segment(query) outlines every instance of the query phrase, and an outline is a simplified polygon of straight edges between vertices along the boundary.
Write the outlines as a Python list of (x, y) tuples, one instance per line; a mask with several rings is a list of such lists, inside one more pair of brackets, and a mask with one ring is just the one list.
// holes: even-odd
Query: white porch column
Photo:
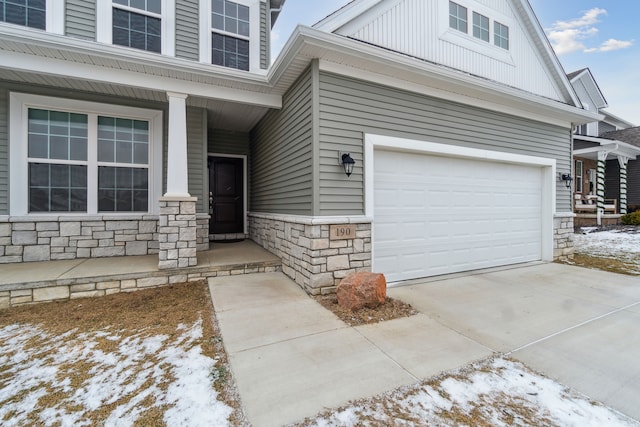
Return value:
[(186, 110), (186, 94), (167, 92), (169, 104), (168, 133), (167, 178), (167, 191), (159, 201), (158, 239), (159, 243), (159, 269), (173, 269), (191, 267), (197, 265), (197, 226), (196, 197), (191, 197), (188, 191), (187, 131)]
[(629, 159), (624, 156), (618, 155), (618, 159), (620, 166), (620, 186), (619, 209), (619, 213), (623, 215), (627, 214), (627, 167)]
[(604, 214), (605, 206), (605, 174), (606, 160), (609, 153), (606, 151), (599, 151), (598, 154), (597, 177), (596, 182), (597, 208), (597, 224), (601, 226), (602, 220), (602, 215)]
[(167, 92), (169, 104), (168, 137), (167, 178), (167, 191), (164, 196), (167, 197), (190, 197), (188, 189), (187, 136), (186, 111), (186, 94)]

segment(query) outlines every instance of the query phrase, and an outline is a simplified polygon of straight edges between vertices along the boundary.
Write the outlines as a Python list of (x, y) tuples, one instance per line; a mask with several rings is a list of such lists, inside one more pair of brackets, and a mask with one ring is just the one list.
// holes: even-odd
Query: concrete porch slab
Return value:
[(24, 283), (25, 281), (40, 282), (59, 278), (66, 273), (72, 270), (85, 261), (84, 259), (77, 259), (75, 260), (67, 260), (44, 262), (38, 262), (2, 264), (0, 268), (0, 285), (10, 285), (16, 283)]

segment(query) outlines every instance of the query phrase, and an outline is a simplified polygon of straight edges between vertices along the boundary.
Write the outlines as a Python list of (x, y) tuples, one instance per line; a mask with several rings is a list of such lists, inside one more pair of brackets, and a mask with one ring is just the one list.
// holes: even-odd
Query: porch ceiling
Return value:
[(573, 139), (578, 140), (582, 140), (590, 142), (596, 142), (601, 145), (572, 151), (574, 156), (593, 160), (598, 160), (599, 153), (607, 153), (607, 157), (606, 160), (614, 160), (620, 157), (625, 157), (634, 161), (640, 154), (640, 148), (624, 142), (620, 141), (601, 138), (580, 136), (582, 137)]
[[(0, 68), (0, 80), (25, 85), (40, 85), (67, 90), (77, 91), (81, 93), (105, 95), (114, 97), (114, 101), (124, 98), (145, 101), (157, 102), (160, 109), (160, 104), (165, 105), (167, 101), (166, 92), (150, 90), (137, 87), (89, 81), (82, 79), (66, 78), (49, 75), (14, 71)], [(269, 109), (265, 107), (194, 96), (190, 96), (187, 100), (187, 106), (205, 108), (208, 113), (208, 127), (245, 132), (251, 130)]]

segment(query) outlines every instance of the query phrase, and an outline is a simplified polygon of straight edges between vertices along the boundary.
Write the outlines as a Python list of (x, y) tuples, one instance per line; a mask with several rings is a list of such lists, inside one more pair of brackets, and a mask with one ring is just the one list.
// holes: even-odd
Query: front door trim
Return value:
[[(248, 219), (247, 215), (248, 209), (248, 178), (247, 155), (237, 155), (231, 154), (213, 153), (209, 152), (207, 155), (207, 160), (213, 157), (232, 158), (238, 158), (242, 159), (243, 163), (243, 231), (245, 235), (248, 234)], [(208, 197), (210, 190), (211, 192), (209, 179), (207, 177), (206, 181), (207, 209), (208, 213)]]

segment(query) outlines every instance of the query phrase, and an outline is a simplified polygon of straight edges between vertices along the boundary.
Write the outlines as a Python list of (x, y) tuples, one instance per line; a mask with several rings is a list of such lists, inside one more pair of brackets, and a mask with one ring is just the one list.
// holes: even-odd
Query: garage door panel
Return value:
[(541, 259), (542, 235), (541, 230), (542, 168), (477, 160), (430, 156), (418, 154), (384, 151), (375, 151), (374, 158), (374, 269), (385, 273), (389, 282)]

